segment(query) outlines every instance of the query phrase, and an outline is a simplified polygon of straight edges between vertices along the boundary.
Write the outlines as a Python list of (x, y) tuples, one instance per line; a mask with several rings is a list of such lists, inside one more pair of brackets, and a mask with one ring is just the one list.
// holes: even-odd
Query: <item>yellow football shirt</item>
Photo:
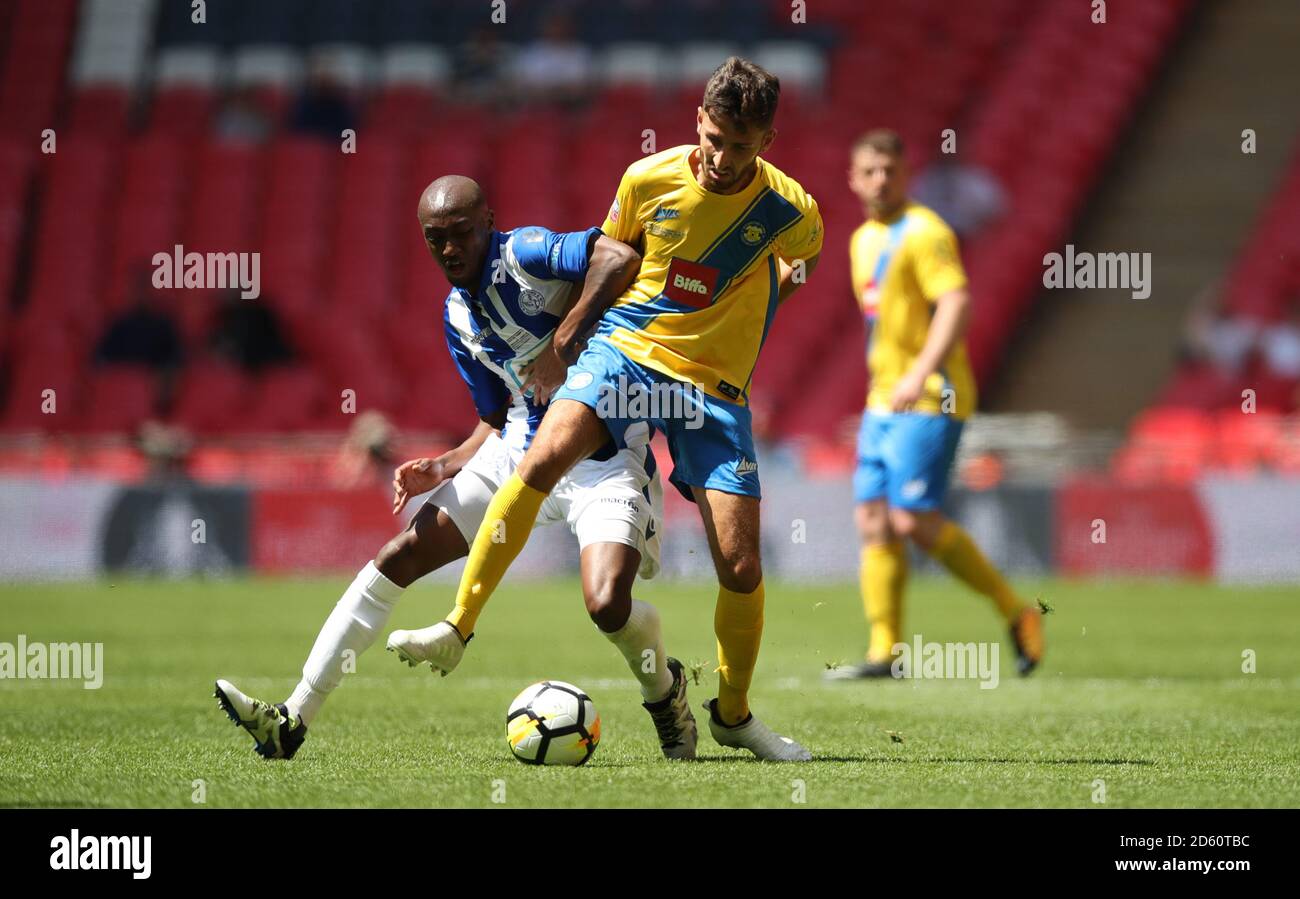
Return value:
[[(853, 289), (869, 328), (868, 366), (871, 378), (866, 407), (875, 411), (890, 412), (891, 391), (899, 379), (908, 371), (925, 345), (935, 299), (968, 284), (953, 231), (935, 212), (920, 204), (909, 202), (887, 221), (868, 220), (856, 229), (850, 240), (851, 274)], [(915, 411), (929, 413), (947, 412), (957, 419), (966, 419), (976, 407), (976, 389), (963, 340), (958, 340), (938, 370), (929, 377)]]
[(694, 146), (685, 145), (651, 155), (632, 164), (625, 172), (602, 230), (608, 236), (640, 248), (643, 259), (636, 281), (603, 317), (599, 332), (634, 361), (673, 378), (694, 383), (707, 394), (744, 405), (757, 357), (777, 309), (778, 261), (810, 260), (820, 252), (824, 233), (816, 202), (798, 183), (760, 158), (752, 181), (739, 193), (727, 195), (706, 191), (697, 181), (689, 162)]

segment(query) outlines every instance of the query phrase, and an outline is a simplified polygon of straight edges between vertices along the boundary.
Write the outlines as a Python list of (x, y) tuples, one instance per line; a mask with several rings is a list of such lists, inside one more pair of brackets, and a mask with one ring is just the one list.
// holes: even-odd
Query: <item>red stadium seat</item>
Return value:
[(256, 250), (256, 201), (261, 189), (263, 154), (258, 148), (245, 145), (233, 145), (210, 141), (201, 148), (195, 164), (195, 181), (188, 214), (183, 229), (183, 243), (187, 252), (250, 252)]
[(248, 416), (241, 424), (241, 430), (258, 431), (287, 431), (307, 429), (319, 418), (321, 409), (321, 386), (316, 373), (304, 365), (270, 370), (255, 382), (252, 389), (253, 399)]
[(241, 419), (248, 414), (250, 403), (249, 379), (242, 371), (225, 363), (206, 361), (201, 361), (190, 364), (182, 375), (174, 404), (173, 420), (198, 434), (221, 433), (237, 427)]
[(105, 308), (117, 311), (134, 299), (139, 272), (152, 273), (154, 253), (171, 252), (173, 246), (180, 241), (181, 219), (190, 177), (191, 157), (187, 143), (165, 135), (134, 140), (126, 147), (120, 199), (115, 205), (116, 222), (109, 281), (106, 287)]
[(211, 125), (216, 105), (216, 98), (212, 92), (199, 87), (189, 86), (174, 86), (159, 91), (154, 97), (150, 110), (150, 130), (155, 133), (191, 138), (203, 138)]
[(84, 357), (67, 331), (51, 329), (16, 336), (15, 345), (18, 352), (11, 375), (4, 415), (5, 429), (65, 432), (74, 430), (80, 425), (80, 413), (85, 406), (84, 383), (80, 376), (85, 367)]
[(30, 141), (44, 129), (54, 127), (57, 120), (56, 111), (77, 15), (77, 0), (18, 0), (13, 5), (7, 52), (0, 60), (0, 131)]
[(96, 370), (92, 373), (82, 426), (91, 431), (135, 431), (145, 421), (155, 417), (159, 386), (158, 375), (152, 370), (144, 367), (111, 365)]
[(69, 114), (70, 127), (75, 134), (92, 133), (119, 140), (125, 137), (129, 123), (130, 97), (122, 87), (84, 87), (77, 91), (72, 98)]

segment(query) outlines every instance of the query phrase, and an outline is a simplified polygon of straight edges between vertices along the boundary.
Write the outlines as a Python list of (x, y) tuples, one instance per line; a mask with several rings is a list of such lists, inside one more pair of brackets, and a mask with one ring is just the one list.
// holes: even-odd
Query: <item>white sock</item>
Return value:
[(658, 611), (651, 605), (633, 598), (629, 618), (623, 627), (616, 631), (604, 634), (621, 652), (639, 683), (643, 697), (647, 701), (661, 700), (667, 695), (672, 685), (672, 676), (667, 667)]
[(303, 669), (303, 678), (285, 703), (291, 715), (299, 717), (304, 724), (310, 724), (329, 694), (341, 681), (346, 665), (355, 664), (356, 658), (378, 638), (403, 590), (382, 574), (371, 560), (360, 572), (344, 593), (325, 622), (315, 642)]

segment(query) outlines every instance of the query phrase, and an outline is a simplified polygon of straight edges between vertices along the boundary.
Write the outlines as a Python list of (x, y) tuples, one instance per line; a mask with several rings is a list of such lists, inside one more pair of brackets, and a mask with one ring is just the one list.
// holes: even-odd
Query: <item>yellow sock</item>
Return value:
[(764, 587), (761, 581), (757, 588), (750, 594), (735, 593), (720, 586), (714, 622), (719, 662), (719, 689), (717, 710), (724, 723), (734, 724), (744, 720), (749, 714), (747, 696), (760, 645), (763, 627)]
[(530, 487), (516, 474), (512, 474), (496, 493), (489, 505), (469, 552), (456, 597), (456, 607), (447, 619), (466, 639), (473, 631), (479, 614), (506, 571), (527, 542), (541, 505), (547, 494)]
[(1007, 622), (1013, 622), (1023, 608), (1023, 604), (1011, 586), (980, 550), (968, 533), (953, 521), (947, 521), (941, 528), (929, 555), (942, 564), (956, 577), (977, 592), (991, 599)]
[(890, 543), (869, 545), (863, 548), (861, 558), (860, 580), (865, 612), (870, 626), (870, 640), (867, 658), (874, 662), (889, 661), (892, 657), (892, 647), (901, 640), (901, 607), (908, 574), (908, 561), (905, 544), (899, 540)]

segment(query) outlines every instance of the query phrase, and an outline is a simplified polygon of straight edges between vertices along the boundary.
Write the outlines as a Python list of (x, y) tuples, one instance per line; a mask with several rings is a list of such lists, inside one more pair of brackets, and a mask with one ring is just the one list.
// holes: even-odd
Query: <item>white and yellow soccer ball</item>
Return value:
[(531, 685), (521, 692), (509, 706), (506, 724), (506, 736), (514, 756), (526, 764), (578, 766), (584, 764), (594, 752), (600, 740), (600, 718), (590, 697), (580, 688), (562, 681), (548, 680)]

